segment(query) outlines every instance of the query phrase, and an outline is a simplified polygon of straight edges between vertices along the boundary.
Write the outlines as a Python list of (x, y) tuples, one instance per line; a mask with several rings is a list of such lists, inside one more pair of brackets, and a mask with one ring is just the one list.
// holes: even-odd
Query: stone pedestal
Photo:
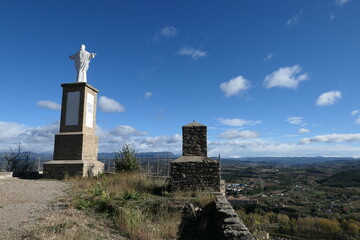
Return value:
[(220, 163), (207, 157), (207, 127), (195, 121), (182, 127), (183, 135), (183, 156), (171, 162), (171, 190), (174, 191), (180, 190), (193, 191), (220, 191)]
[(200, 156), (183, 156), (171, 162), (171, 191), (177, 191), (179, 190), (184, 191), (207, 191), (211, 192), (216, 191), (220, 191), (220, 166), (219, 162), (209, 158)]
[(60, 127), (60, 132), (55, 135), (54, 153), (53, 160), (44, 164), (44, 178), (56, 178), (61, 179), (66, 175), (73, 176), (77, 175), (84, 176), (93, 176), (103, 172), (104, 163), (97, 161), (98, 149), (98, 138), (95, 134), (96, 120), (96, 114), (97, 96), (98, 90), (86, 83), (74, 83), (62, 84), (63, 89), (62, 104)]

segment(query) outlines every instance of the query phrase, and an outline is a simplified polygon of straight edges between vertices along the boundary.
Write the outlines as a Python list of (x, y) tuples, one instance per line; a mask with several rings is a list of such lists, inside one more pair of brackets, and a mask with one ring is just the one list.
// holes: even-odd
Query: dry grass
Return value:
[(126, 234), (130, 239), (151, 240), (155, 239), (159, 240), (164, 239), (176, 239), (181, 218), (181, 210), (185, 202), (191, 202), (199, 206), (204, 206), (215, 199), (208, 193), (189, 193), (183, 192), (169, 193), (167, 180), (162, 179), (150, 178), (142, 174), (134, 173), (119, 173), (119, 174), (86, 179), (78, 178), (69, 180), (74, 182), (72, 205), (77, 208), (82, 209), (89, 212), (92, 208), (99, 214), (111, 218), (119, 230)]
[(213, 195), (209, 192), (187, 192), (179, 191), (172, 194), (173, 199), (182, 202), (192, 202), (200, 207), (203, 207), (207, 205), (215, 200), (215, 196)]
[[(124, 172), (126, 173), (122, 173), (94, 178), (84, 178), (78, 177), (67, 180), (73, 182), (74, 182), (73, 193), (79, 193), (85, 189), (89, 189), (99, 183), (106, 192), (119, 194), (135, 192), (143, 193), (156, 194), (156, 191), (166, 190), (167, 186), (167, 182), (163, 179), (149, 178), (144, 174), (132, 173), (128, 173)], [(160, 195), (161, 191), (157, 194)]]
[(53, 240), (51, 239), (68, 240), (72, 239), (79, 240), (116, 239), (161, 240), (178, 239), (178, 230), (182, 215), (182, 208), (186, 203), (191, 202), (196, 206), (202, 207), (215, 199), (210, 193), (180, 192), (168, 193), (168, 183), (165, 179), (149, 178), (139, 173), (122, 173), (117, 175), (102, 176), (95, 178), (70, 178), (66, 180), (72, 183), (71, 196), (63, 200), (61, 209), (53, 209), (36, 221), (34, 225), (25, 226), (8, 238), (0, 235), (0, 239)]

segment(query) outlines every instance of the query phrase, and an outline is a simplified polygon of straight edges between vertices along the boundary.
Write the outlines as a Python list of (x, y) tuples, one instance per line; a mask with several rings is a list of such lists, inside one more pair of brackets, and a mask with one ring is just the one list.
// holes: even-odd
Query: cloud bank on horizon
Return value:
[[(258, 133), (251, 131), (228, 130), (221, 133), (219, 140), (213, 141), (208, 141), (208, 155), (213, 156), (234, 157), (262, 157), (273, 156), (284, 157), (315, 156), (320, 152), (326, 152), (328, 156), (340, 156), (344, 155), (354, 157), (360, 157), (359, 151), (359, 147), (338, 144), (344, 142), (352, 142), (360, 141), (360, 133), (354, 134), (339, 134), (321, 135), (308, 138), (303, 138), (299, 143), (292, 143), (278, 142), (266, 140), (259, 137)], [(96, 133), (99, 138), (99, 152), (113, 152), (119, 150), (121, 146), (125, 143), (129, 144), (139, 152), (170, 151), (179, 155), (181, 154), (182, 140), (181, 134), (175, 134), (171, 136), (165, 135), (152, 137), (146, 132), (141, 132), (131, 126), (121, 125), (109, 130), (105, 130), (98, 126)], [(0, 131), (5, 134), (0, 136), (0, 152), (9, 152), (9, 147), (13, 147), (20, 142), (24, 150), (29, 151), (52, 153), (54, 141), (54, 136), (59, 130), (59, 121), (49, 125), (38, 127), (29, 127), (9, 122), (0, 122)], [(307, 129), (303, 129), (306, 134)], [(315, 143), (323, 143), (318, 145)]]

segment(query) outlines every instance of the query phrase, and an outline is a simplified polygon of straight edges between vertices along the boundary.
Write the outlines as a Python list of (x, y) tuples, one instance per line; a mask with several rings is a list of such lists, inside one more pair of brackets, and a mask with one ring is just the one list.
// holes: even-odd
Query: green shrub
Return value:
[(139, 164), (136, 158), (136, 153), (128, 144), (124, 144), (121, 150), (117, 152), (115, 152), (115, 168), (116, 172), (127, 171), (138, 171), (139, 169)]

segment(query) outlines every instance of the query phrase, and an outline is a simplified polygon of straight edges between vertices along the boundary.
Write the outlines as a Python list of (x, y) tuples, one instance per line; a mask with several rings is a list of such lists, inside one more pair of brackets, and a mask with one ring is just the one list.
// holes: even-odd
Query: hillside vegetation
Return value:
[(360, 235), (360, 194), (359, 167), (360, 161), (337, 160), (337, 161), (298, 165), (282, 165), (258, 163), (238, 163), (230, 165), (222, 164), (222, 178), (231, 183), (227, 187), (227, 196), (254, 200), (257, 204), (249, 203), (241, 203), (234, 206), (240, 216), (250, 231), (256, 236), (258, 232), (268, 231), (271, 237), (305, 240), (310, 239), (325, 240), (358, 240)]
[(350, 170), (337, 173), (329, 177), (323, 179), (318, 182), (322, 184), (322, 185), (334, 187), (360, 187), (360, 169), (356, 169), (354, 170)]

